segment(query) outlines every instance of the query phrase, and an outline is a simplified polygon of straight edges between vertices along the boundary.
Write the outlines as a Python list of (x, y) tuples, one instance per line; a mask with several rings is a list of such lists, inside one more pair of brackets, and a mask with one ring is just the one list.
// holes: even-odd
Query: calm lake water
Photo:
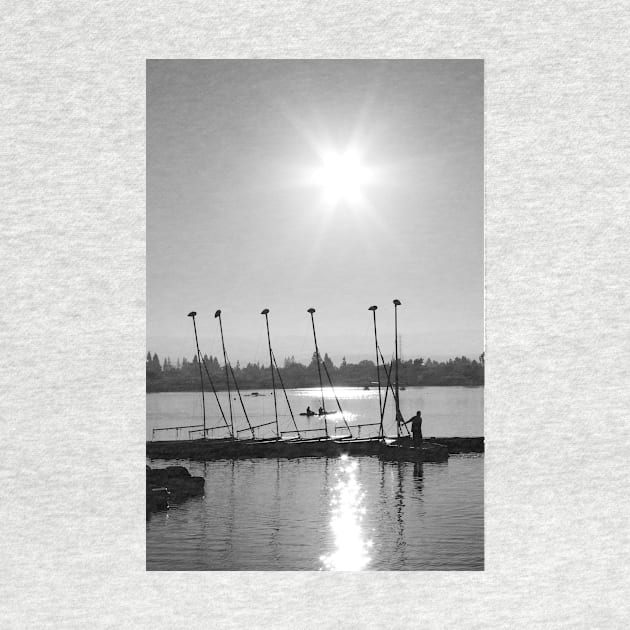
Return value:
[[(423, 411), (423, 435), (445, 437), (453, 436), (470, 437), (483, 436), (483, 387), (409, 387), (401, 393), (401, 410), (406, 420), (414, 415), (418, 409)], [(147, 394), (147, 440), (152, 439), (152, 429), (202, 424), (202, 401), (200, 393), (183, 392)], [(343, 412), (328, 416), (330, 434), (334, 434), (335, 427), (342, 433), (346, 433), (344, 417), (350, 425), (379, 423), (379, 395), (377, 389), (364, 390), (360, 388), (341, 387), (334, 389)], [(272, 421), (273, 424), (256, 430), (256, 437), (271, 437), (275, 432), (274, 400), (270, 390), (259, 390), (255, 396), (252, 392), (242, 392), (242, 401), (252, 426)], [(320, 429), (323, 435), (323, 421), (319, 418), (298, 416), (309, 406), (316, 411), (321, 405), (320, 389), (311, 388), (286, 391), (299, 429)], [(214, 396), (211, 392), (205, 395), (207, 427), (220, 427), (209, 433), (209, 437), (225, 437), (228, 433)], [(251, 437), (238, 395), (232, 393), (232, 411), (236, 430), (242, 430), (240, 437)], [(281, 431), (294, 431), (295, 427), (282, 391), (277, 393), (279, 425)], [(384, 424), (387, 435), (396, 435), (395, 416), (390, 395)], [(325, 408), (329, 410), (339, 409), (332, 390), (324, 389)], [(227, 392), (219, 392), (218, 397), (229, 423), (229, 404)], [(155, 432), (155, 439), (175, 439), (176, 431), (160, 431)], [(361, 428), (361, 437), (378, 434), (378, 426)], [(188, 439), (188, 429), (179, 432), (179, 438)], [(310, 437), (317, 436), (315, 431)]]
[[(183, 460), (176, 463), (188, 467), (192, 474), (206, 478), (205, 497), (188, 500), (165, 511), (152, 514), (147, 521), (147, 570), (480, 570), (484, 568), (483, 491), (483, 455), (452, 456), (447, 464), (386, 463), (375, 457), (262, 459), (198, 463)], [(156, 460), (151, 464), (156, 467), (174, 463)]]
[[(147, 464), (157, 468), (175, 464), (187, 467), (193, 475), (206, 478), (205, 495), (173, 506), (167, 511), (155, 513), (148, 518), (146, 536), (148, 570), (482, 570), (484, 566), (483, 485), (483, 455), (458, 455), (443, 464), (396, 462), (384, 462), (375, 457), (226, 460), (208, 462), (147, 460)], [(408, 388), (400, 398), (405, 418), (422, 408), (425, 436), (483, 436), (483, 388)], [(197, 423), (201, 418), (200, 393), (148, 394), (147, 399), (147, 432), (149, 439), (153, 428)], [(350, 424), (373, 422), (378, 415), (378, 391), (340, 388), (336, 392)], [(273, 413), (272, 396), (248, 396), (243, 398), (252, 424), (268, 421)], [(318, 406), (318, 390), (292, 390), (289, 395), (295, 412)], [(303, 427), (311, 427), (321, 420), (296, 417)], [(291, 417), (281, 417), (281, 428), (290, 429)], [(388, 423), (387, 433), (395, 432), (393, 422)], [(215, 398), (205, 398), (208, 411)], [(175, 434), (167, 431), (162, 437), (172, 439)]]

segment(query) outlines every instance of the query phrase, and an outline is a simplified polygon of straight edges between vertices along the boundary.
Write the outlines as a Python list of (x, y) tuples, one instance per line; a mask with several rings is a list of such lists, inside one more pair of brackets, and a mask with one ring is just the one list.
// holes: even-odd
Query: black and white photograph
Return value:
[(147, 288), (146, 421), (146, 570), (157, 571), (481, 571), (484, 564), (484, 60), (187, 60), (149, 59), (146, 66)]

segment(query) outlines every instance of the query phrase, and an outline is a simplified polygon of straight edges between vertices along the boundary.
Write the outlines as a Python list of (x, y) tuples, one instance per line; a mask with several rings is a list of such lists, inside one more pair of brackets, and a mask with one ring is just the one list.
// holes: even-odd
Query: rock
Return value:
[(194, 496), (203, 495), (205, 484), (204, 477), (192, 477), (187, 469), (181, 466), (172, 466), (162, 469), (152, 469), (147, 465), (146, 469), (147, 503), (147, 510), (151, 511), (168, 507), (168, 502), (176, 502)]
[(179, 466), (170, 466), (165, 469), (167, 472), (169, 478), (190, 478), (191, 476), (189, 471), (185, 467)]
[(168, 508), (168, 501), (169, 493), (166, 487), (162, 487), (158, 488), (147, 488), (147, 511), (156, 511), (166, 509)]

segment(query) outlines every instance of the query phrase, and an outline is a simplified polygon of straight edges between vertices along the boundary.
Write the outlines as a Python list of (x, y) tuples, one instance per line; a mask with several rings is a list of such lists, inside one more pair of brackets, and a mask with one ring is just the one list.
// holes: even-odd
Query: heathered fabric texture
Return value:
[[(626, 628), (630, 556), (627, 469), (629, 449), (628, 286), (629, 16), (626, 2), (343, 2), (15, 2), (3, 4), (1, 169), (2, 186), (1, 431), (2, 491), (0, 625), (4, 628), (586, 628)], [(211, 58), (215, 57), (484, 58), (486, 90), (486, 333), (487, 351), (485, 490), (486, 570), (478, 573), (157, 573), (145, 571), (144, 457), (145, 255), (145, 58)]]

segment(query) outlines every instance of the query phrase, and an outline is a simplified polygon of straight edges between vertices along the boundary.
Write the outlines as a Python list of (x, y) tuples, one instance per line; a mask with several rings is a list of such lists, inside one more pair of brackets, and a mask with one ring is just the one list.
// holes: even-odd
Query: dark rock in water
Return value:
[(168, 508), (168, 501), (169, 493), (167, 488), (162, 487), (158, 488), (147, 488), (147, 511), (156, 511), (163, 510)]
[(146, 471), (147, 510), (151, 511), (167, 508), (169, 503), (177, 502), (189, 497), (203, 495), (205, 480), (201, 477), (192, 477), (186, 468), (179, 466), (172, 466), (162, 469), (152, 469), (147, 465)]
[(165, 469), (170, 479), (171, 478), (191, 478), (190, 472), (184, 467), (180, 466), (169, 466)]

